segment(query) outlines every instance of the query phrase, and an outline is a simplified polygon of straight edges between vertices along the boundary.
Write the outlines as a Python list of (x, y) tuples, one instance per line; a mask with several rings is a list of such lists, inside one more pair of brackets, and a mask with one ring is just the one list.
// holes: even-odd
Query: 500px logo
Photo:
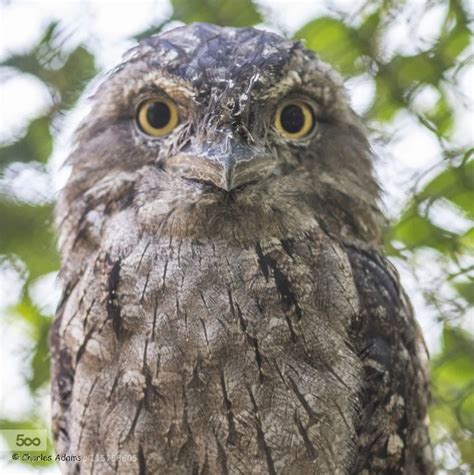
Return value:
[(47, 430), (43, 429), (39, 430), (26, 430), (18, 429), (16, 430), (1, 430), (0, 433), (7, 443), (9, 451), (21, 452), (22, 451), (28, 452), (37, 451), (45, 451), (47, 448)]
[(24, 446), (29, 447), (33, 445), (33, 446), (38, 447), (41, 443), (41, 439), (38, 437), (28, 438), (30, 437), (25, 437), (25, 434), (21, 433), (22, 434), (17, 434), (16, 439), (16, 443), (17, 447), (21, 447)]

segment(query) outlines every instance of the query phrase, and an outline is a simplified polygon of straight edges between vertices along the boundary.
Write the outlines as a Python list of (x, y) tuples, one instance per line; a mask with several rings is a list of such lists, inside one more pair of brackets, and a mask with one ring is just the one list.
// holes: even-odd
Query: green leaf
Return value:
[(435, 396), (445, 401), (454, 401), (462, 399), (472, 385), (474, 385), (474, 369), (472, 363), (474, 360), (474, 340), (472, 335), (461, 329), (452, 327), (445, 324), (443, 332), (443, 345), (441, 354), (433, 359), (433, 364), (432, 377)]
[(79, 96), (86, 82), (96, 74), (95, 61), (94, 56), (82, 45), (77, 46), (71, 53), (63, 50), (57, 45), (61, 40), (57, 25), (53, 22), (39, 44), (30, 51), (24, 54), (11, 56), (1, 63), (1, 65), (14, 68), (24, 73), (32, 74), (43, 82), (58, 95), (56, 109), (62, 109), (72, 107)]
[(464, 330), (446, 325), (445, 324), (443, 328), (442, 347), (442, 355), (434, 361), (435, 366), (437, 362), (442, 361), (446, 354), (450, 354), (459, 350), (473, 352), (471, 356), (474, 356), (474, 341), (473, 337), (469, 333)]
[(474, 219), (474, 160), (468, 159), (460, 165), (456, 167), (448, 167), (430, 181), (418, 194), (418, 199), (423, 200), (435, 198), (446, 198), (461, 209), (469, 218)]
[(453, 286), (457, 291), (462, 298), (463, 298), (469, 303), (474, 305), (474, 282), (458, 282), (454, 284), (453, 285)]
[(466, 440), (462, 440), (458, 442), (458, 446), (461, 453), (462, 462), (465, 464), (473, 464), (474, 466), (474, 439), (470, 439)]
[(51, 324), (51, 318), (42, 316), (41, 324), (37, 328), (38, 333), (36, 337), (36, 343), (32, 357), (31, 364), (31, 374), (28, 380), (28, 384), (30, 391), (34, 392), (48, 383), (50, 379), (50, 361), (49, 354), (50, 356), (49, 341), (49, 331)]
[(391, 71), (394, 80), (397, 81), (399, 87), (405, 90), (416, 84), (421, 83), (430, 84), (437, 86), (442, 76), (442, 69), (440, 68), (429, 54), (424, 52), (413, 56), (395, 56), (387, 66)]
[(352, 29), (341, 21), (330, 17), (322, 17), (308, 23), (299, 30), (295, 35), (295, 39), (304, 39), (307, 47), (313, 50), (324, 60), (335, 66), (343, 75), (354, 75), (362, 71), (362, 66), (358, 60), (361, 54), (360, 46), (357, 37)]
[(431, 204), (437, 199), (446, 199), (452, 203), (470, 219), (474, 218), (474, 162), (471, 158), (471, 152), (467, 151), (464, 155), (464, 159), (459, 166), (448, 166), (426, 184), (423, 189), (412, 198), (411, 202), (397, 223), (393, 225), (387, 236), (388, 241), (397, 241), (401, 243), (408, 249), (413, 251), (421, 247), (430, 247), (444, 254), (459, 255), (470, 250), (474, 249), (474, 237), (472, 229), (463, 235), (459, 235), (432, 223), (429, 218), (420, 212), (423, 203)]
[(381, 122), (390, 122), (399, 110), (405, 106), (404, 102), (402, 98), (402, 92), (397, 89), (392, 83), (392, 80), (390, 76), (381, 72), (375, 76), (376, 92), (374, 101), (371, 107), (367, 113), (369, 119)]
[(435, 105), (431, 110), (426, 113), (426, 117), (436, 128), (438, 136), (447, 137), (452, 132), (454, 124), (454, 111), (448, 102), (444, 94), (442, 94)]
[(33, 75), (46, 82), (47, 70), (45, 66), (47, 57), (50, 61), (52, 57), (58, 56), (60, 50), (53, 43), (58, 33), (58, 22), (51, 22), (45, 30), (44, 34), (37, 45), (29, 52), (22, 54), (14, 54), (10, 56), (0, 64), (2, 66), (12, 67), (24, 73)]
[(359, 38), (367, 45), (366, 54), (375, 53), (377, 49), (377, 45), (375, 41), (374, 41), (377, 37), (379, 28), (381, 22), (382, 14), (381, 10), (377, 9), (371, 14), (366, 17), (357, 30)]
[(411, 250), (422, 247), (429, 247), (437, 250), (442, 253), (457, 253), (459, 250), (459, 243), (456, 239), (457, 235), (447, 230), (435, 225), (427, 218), (420, 215), (415, 207), (410, 207), (402, 216), (398, 222), (391, 229), (388, 234), (388, 240), (401, 242), (407, 248)]
[(172, 0), (171, 2), (174, 10), (173, 19), (186, 23), (199, 22), (206, 22), (224, 26), (240, 27), (249, 26), (262, 22), (262, 18), (252, 1), (248, 0), (235, 1), (231, 0), (198, 0), (191, 2), (188, 0)]
[(0, 254), (14, 254), (24, 262), (29, 272), (28, 281), (59, 268), (59, 261), (55, 246), (55, 237), (51, 227), (52, 215), (52, 205), (43, 205), (33, 206), (0, 199)]
[(429, 408), (430, 430), (431, 439), (435, 446), (444, 438), (447, 432), (452, 438), (460, 432), (460, 426), (451, 405), (435, 400)]
[(470, 229), (465, 233), (465, 234), (460, 237), (460, 243), (468, 250), (474, 250), (474, 227)]
[(447, 35), (443, 35), (440, 39), (437, 46), (437, 55), (441, 58), (444, 63), (444, 68), (447, 69), (453, 66), (461, 53), (468, 47), (470, 43), (471, 33), (465, 24), (457, 24)]
[(50, 366), (48, 334), (51, 323), (51, 317), (43, 315), (39, 308), (32, 302), (27, 292), (24, 292), (21, 301), (9, 308), (9, 312), (17, 318), (23, 319), (28, 325), (28, 327), (31, 332), (30, 337), (35, 343), (34, 349), (30, 361), (30, 372), (27, 381), (30, 391), (34, 392), (45, 385), (49, 381), (50, 373)]
[(50, 123), (51, 117), (47, 115), (35, 119), (30, 122), (24, 136), (20, 139), (11, 144), (0, 147), (0, 170), (12, 162), (28, 162), (35, 161), (41, 163), (46, 163), (52, 151), (53, 144), (50, 129)]
[(474, 434), (474, 368), (472, 364), (474, 360), (474, 339), (473, 335), (459, 328), (445, 324), (443, 330), (442, 347), (440, 353), (433, 358), (431, 363), (432, 369), (432, 381), (433, 403), (430, 409), (430, 431), (435, 444), (447, 439), (457, 444), (462, 460), (459, 462), (471, 463), (473, 454), (473, 447), (469, 440), (474, 440), (469, 437), (469, 433)]
[(74, 105), (76, 101), (79, 97), (85, 85), (96, 73), (95, 60), (93, 55), (83, 46), (78, 46), (73, 52), (68, 55), (62, 67), (57, 70), (52, 70), (50, 76), (50, 82), (58, 91), (61, 95), (62, 101), (62, 107), (68, 108)]
[[(473, 390), (464, 400), (461, 405), (459, 409), (461, 422), (463, 426), (474, 434), (474, 387)], [(474, 374), (473, 379), (474, 381)]]

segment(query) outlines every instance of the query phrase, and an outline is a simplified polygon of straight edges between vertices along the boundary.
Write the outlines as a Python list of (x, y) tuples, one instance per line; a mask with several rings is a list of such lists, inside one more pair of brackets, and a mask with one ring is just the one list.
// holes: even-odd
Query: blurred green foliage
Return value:
[[(303, 40), (325, 60), (337, 67), (347, 80), (368, 73), (376, 87), (375, 96), (363, 116), (375, 135), (383, 136), (399, 114), (406, 113), (437, 138), (440, 146), (439, 166), (420, 178), (420, 183), (408, 198), (403, 213), (386, 231), (386, 252), (410, 264), (415, 262), (420, 253), (432, 250), (433, 264), (440, 267), (444, 282), (451, 290), (451, 307), (442, 301), (437, 288), (426, 289), (425, 298), (428, 305), (437, 312), (437, 320), (444, 327), (441, 351), (432, 357), (433, 403), (431, 411), (431, 430), (441, 473), (464, 473), (465, 467), (474, 463), (474, 342), (473, 335), (458, 326), (474, 301), (474, 228), (459, 233), (440, 217), (436, 204), (449, 206), (466, 220), (474, 219), (474, 168), (473, 149), (450, 146), (456, 118), (456, 110), (453, 99), (458, 91), (458, 78), (472, 62), (471, 31), (472, 22), (466, 5), (460, 0), (437, 2), (446, 6), (446, 13), (437, 37), (422, 49), (410, 54), (386, 53), (385, 35), (406, 6), (405, 1), (369, 0), (354, 16), (339, 12), (309, 20), (294, 36)], [(44, 170), (53, 149), (54, 139), (64, 113), (75, 104), (85, 85), (96, 73), (95, 59), (88, 45), (80, 44), (71, 48), (60, 24), (55, 22), (48, 26), (39, 42), (26, 53), (11, 55), (0, 64), (0, 82), (3, 73), (32, 75), (46, 86), (51, 96), (51, 107), (27, 124), (22, 135), (11, 141), (0, 145), (0, 173), (6, 174), (20, 162)], [(39, 277), (58, 269), (59, 264), (52, 227), (52, 202), (27, 202), (17, 199), (7, 189), (0, 193), (0, 263), (8, 262), (20, 269), (24, 279), (20, 298), (10, 309), (5, 319), (20, 318), (29, 330), (29, 340), (33, 342), (26, 381), (33, 397), (49, 383), (49, 367), (47, 335), (51, 320), (32, 300), (30, 289)], [(172, 0), (173, 13), (167, 20), (137, 35), (138, 39), (158, 32), (170, 21), (202, 21), (231, 26), (255, 25), (265, 20), (263, 13), (249, 0)], [(35, 408), (22, 420), (0, 420), (1, 428), (29, 428), (45, 426)], [(426, 110), (414, 100), (427, 87), (436, 91), (436, 102)], [(454, 468), (450, 458), (454, 457), (460, 468)]]

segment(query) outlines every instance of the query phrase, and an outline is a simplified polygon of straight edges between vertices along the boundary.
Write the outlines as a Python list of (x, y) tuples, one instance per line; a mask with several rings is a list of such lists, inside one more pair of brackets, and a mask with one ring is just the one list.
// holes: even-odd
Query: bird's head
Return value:
[(195, 24), (171, 30), (144, 40), (126, 54), (123, 62), (103, 79), (91, 98), (90, 113), (76, 134), (76, 147), (70, 157), (73, 172), (65, 191), (69, 202), (90, 199), (87, 208), (110, 214), (134, 211), (137, 225), (150, 232), (196, 237), (207, 236), (241, 239), (257, 239), (264, 235), (285, 235), (318, 224), (342, 235), (359, 234), (365, 239), (373, 239), (377, 233), (376, 184), (371, 172), (371, 156), (364, 127), (349, 105), (341, 77), (301, 44), (272, 33), (251, 28), (237, 29), (204, 24)]

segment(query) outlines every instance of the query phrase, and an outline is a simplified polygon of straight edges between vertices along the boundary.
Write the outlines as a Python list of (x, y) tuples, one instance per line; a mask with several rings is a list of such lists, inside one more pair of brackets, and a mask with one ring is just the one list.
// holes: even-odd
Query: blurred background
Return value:
[[(49, 352), (47, 336), (60, 291), (56, 279), (59, 263), (52, 226), (52, 206), (66, 174), (61, 165), (67, 150), (68, 135), (82, 106), (76, 104), (88, 81), (98, 73), (112, 67), (137, 39), (183, 23), (202, 21), (231, 26), (257, 25), (303, 41), (343, 74), (355, 110), (366, 119), (377, 159), (376, 172), (385, 190), (382, 205), (391, 222), (385, 233), (385, 249), (398, 269), (412, 301), (432, 357), (433, 401), (430, 414), (431, 432), (439, 474), (468, 474), (474, 465), (474, 195), (474, 75), (472, 35), (473, 0), (238, 0), (70, 1), (0, 1), (0, 425), (0, 429), (49, 428)], [(0, 439), (0, 470), (4, 474), (60, 473), (54, 463), (12, 463), (6, 442)]]

